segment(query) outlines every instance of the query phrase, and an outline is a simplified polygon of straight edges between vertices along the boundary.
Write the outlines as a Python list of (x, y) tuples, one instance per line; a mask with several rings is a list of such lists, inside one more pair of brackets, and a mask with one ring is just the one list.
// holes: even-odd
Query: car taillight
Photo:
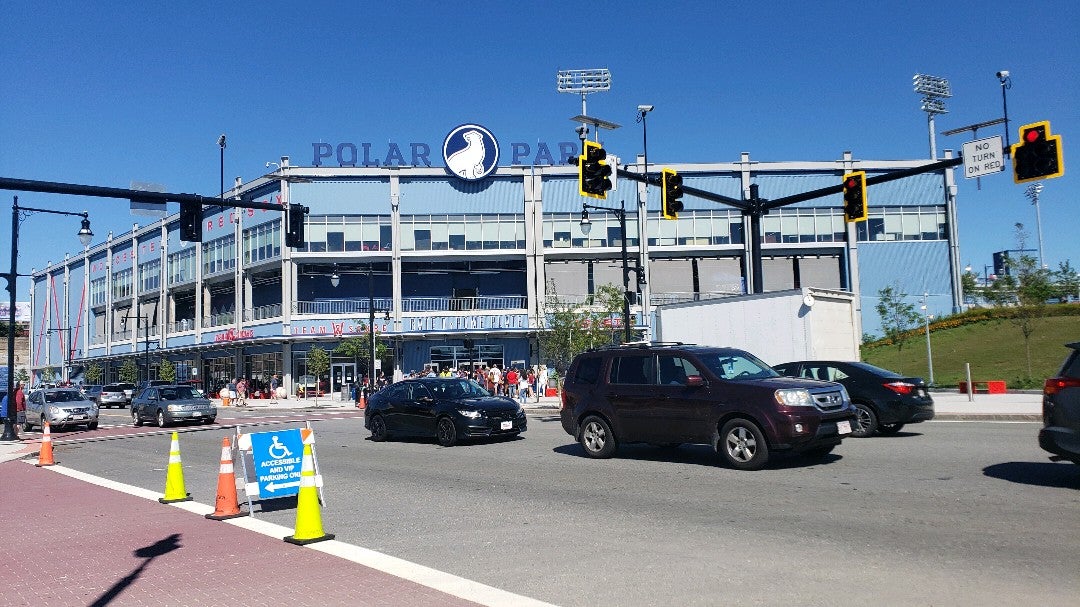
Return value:
[(1062, 377), (1053, 378), (1047, 379), (1044, 384), (1044, 395), (1052, 395), (1068, 388), (1075, 388), (1080, 387), (1080, 379), (1076, 378)]
[(887, 388), (900, 395), (908, 395), (912, 393), (916, 387), (915, 384), (898, 381), (882, 384)]

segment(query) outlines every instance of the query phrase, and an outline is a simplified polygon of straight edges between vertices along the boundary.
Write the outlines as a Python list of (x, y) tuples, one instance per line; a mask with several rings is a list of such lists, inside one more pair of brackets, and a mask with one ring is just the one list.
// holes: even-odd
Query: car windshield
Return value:
[(76, 391), (63, 390), (65, 391), (47, 392), (44, 394), (45, 400), (48, 403), (67, 402), (80, 401), (84, 400), (82, 394)]
[(446, 380), (441, 380), (429, 383), (428, 385), (437, 398), (446, 398), (450, 399), (471, 398), (491, 396), (490, 392), (471, 380), (459, 379), (450, 379)]
[(182, 386), (159, 389), (159, 393), (162, 400), (185, 400), (197, 398), (200, 398), (192, 388)]
[(759, 379), (779, 377), (778, 373), (759, 359), (747, 353), (729, 352), (719, 352), (721, 353), (704, 354), (700, 356), (705, 365), (718, 377), (726, 380)]

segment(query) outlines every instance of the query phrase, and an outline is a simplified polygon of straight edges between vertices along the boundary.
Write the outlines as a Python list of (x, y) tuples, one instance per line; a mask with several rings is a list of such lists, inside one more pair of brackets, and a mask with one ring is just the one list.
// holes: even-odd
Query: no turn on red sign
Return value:
[(994, 173), (1001, 172), (1005, 170), (1002, 140), (1001, 136), (996, 136), (963, 143), (962, 153), (965, 178), (975, 178)]

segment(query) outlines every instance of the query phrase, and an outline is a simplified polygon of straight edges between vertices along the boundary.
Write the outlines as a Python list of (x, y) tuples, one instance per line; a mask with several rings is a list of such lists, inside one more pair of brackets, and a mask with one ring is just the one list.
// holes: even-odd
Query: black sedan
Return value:
[(382, 441), (392, 436), (435, 437), (440, 445), (448, 447), (457, 444), (460, 439), (470, 438), (515, 436), (527, 430), (527, 420), (523, 408), (514, 400), (492, 394), (471, 380), (452, 378), (423, 378), (395, 383), (368, 398), (365, 414), (365, 426), (371, 433), (372, 441)]
[(878, 433), (886, 435), (898, 433), (905, 425), (929, 420), (934, 417), (933, 401), (922, 378), (905, 376), (862, 362), (826, 361), (801, 361), (781, 364), (772, 367), (778, 372), (786, 376), (817, 379), (839, 383), (844, 386), (857, 410), (856, 426), (851, 434), (856, 437), (867, 437)]

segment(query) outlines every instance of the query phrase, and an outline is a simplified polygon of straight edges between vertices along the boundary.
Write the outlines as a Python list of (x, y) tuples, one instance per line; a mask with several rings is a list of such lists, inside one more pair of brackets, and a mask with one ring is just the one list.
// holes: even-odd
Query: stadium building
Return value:
[[(380, 365), (385, 373), (483, 364), (532, 365), (544, 359), (537, 345), (549, 299), (581, 303), (602, 284), (622, 285), (621, 230), (615, 214), (590, 210), (591, 231), (581, 227), (582, 201), (627, 209), (626, 239), (632, 266), (641, 259), (647, 274), (632, 312), (635, 323), (648, 328), (653, 308), (664, 303), (744, 294), (752, 282), (748, 219), (737, 209), (687, 195), (676, 221), (660, 218), (660, 188), (619, 178), (605, 201), (580, 196), (576, 168), (566, 162), (580, 150), (579, 142), (502, 144), (481, 125), (463, 125), (452, 130), (439, 147), (425, 144), (314, 143), (309, 166), (293, 166), (285, 156), (276, 170), (226, 193), (229, 198), (309, 206), (304, 247), (286, 248), (282, 211), (205, 207), (202, 243), (182, 242), (176, 214), (89, 247), (32, 275), (30, 360), (36, 383), (49, 376), (79, 381), (89, 362), (104, 368), (103, 381), (117, 381), (121, 363), (132, 358), (154, 378), (164, 358), (176, 365), (178, 378), (214, 391), (234, 376), (250, 377), (259, 390), (277, 373), (292, 393), (308, 373), (308, 351), (317, 345), (328, 351), (350, 336), (366, 335), (368, 318), (393, 347)], [(875, 305), (880, 288), (894, 284), (910, 294), (928, 293), (928, 312), (958, 310), (960, 299), (953, 173), (947, 169), (870, 187), (868, 221), (846, 225), (839, 194), (777, 209), (762, 217), (762, 278), (765, 292), (811, 286), (859, 292), (864, 333), (880, 332)], [(844, 173), (862, 169), (869, 175), (924, 165), (928, 160), (862, 161), (845, 152), (838, 160), (818, 162), (762, 162), (744, 153), (736, 162), (649, 165), (654, 176), (663, 165), (679, 171), (686, 186), (740, 199), (756, 183), (763, 198), (773, 199), (839, 184)], [(367, 375), (352, 358), (335, 355), (323, 380), (334, 391)], [(628, 169), (643, 171), (640, 156)]]

